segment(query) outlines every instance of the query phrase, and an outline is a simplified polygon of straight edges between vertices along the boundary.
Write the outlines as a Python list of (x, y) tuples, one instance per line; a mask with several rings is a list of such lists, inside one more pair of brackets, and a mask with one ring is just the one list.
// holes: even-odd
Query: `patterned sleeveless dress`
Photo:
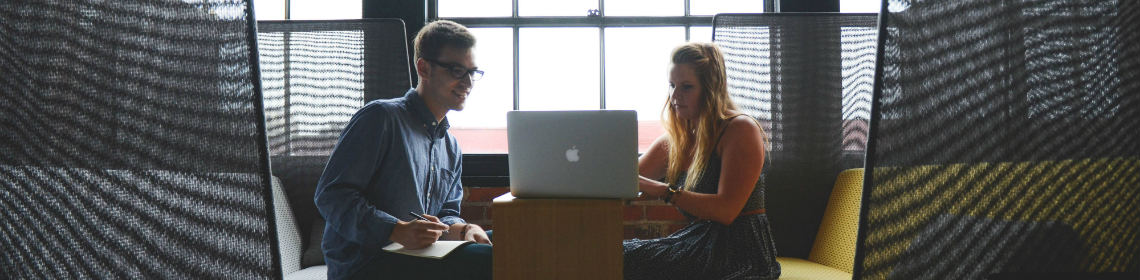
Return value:
[[(776, 251), (767, 214), (740, 215), (728, 226), (709, 220), (701, 220), (682, 210), (683, 214), (690, 219), (690, 224), (667, 237), (647, 240), (634, 239), (624, 241), (624, 279), (777, 279), (780, 274), (780, 265), (776, 261)], [(721, 167), (721, 158), (714, 154), (711, 158), (703, 177), (694, 188), (695, 192), (713, 194), (718, 190)], [(765, 208), (765, 190), (762, 174), (741, 213), (753, 212)], [(684, 182), (684, 176), (677, 181)]]

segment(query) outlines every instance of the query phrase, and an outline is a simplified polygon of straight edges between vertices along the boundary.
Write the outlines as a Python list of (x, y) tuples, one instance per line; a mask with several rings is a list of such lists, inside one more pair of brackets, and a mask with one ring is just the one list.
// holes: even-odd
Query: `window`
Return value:
[(289, 19), (302, 20), (356, 19), (362, 18), (362, 1), (358, 0), (253, 0), (255, 16), (258, 20), (285, 20)]
[(671, 50), (686, 41), (710, 42), (712, 38), (712, 15), (719, 13), (750, 13), (771, 11), (767, 1), (743, 0), (692, 1), (688, 0), (571, 0), (555, 1), (533, 0), (434, 0), (429, 2), (432, 19), (448, 19), (466, 25), (478, 39), (474, 52), (477, 64), (487, 74), (475, 84), (465, 110), (448, 114), (452, 130), (465, 154), (502, 154), (507, 152), (505, 114), (511, 110), (629, 109), (638, 111), (639, 151), (644, 152), (652, 141), (665, 132), (659, 121), (668, 93), (668, 61)]
[(879, 0), (840, 0), (840, 12), (845, 13), (879, 13), (882, 2)]

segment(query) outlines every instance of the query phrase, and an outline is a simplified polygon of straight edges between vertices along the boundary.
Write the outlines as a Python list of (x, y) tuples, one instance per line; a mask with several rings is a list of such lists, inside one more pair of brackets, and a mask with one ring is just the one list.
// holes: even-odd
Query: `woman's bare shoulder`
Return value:
[(722, 142), (729, 145), (736, 144), (744, 144), (751, 145), (761, 143), (764, 138), (764, 132), (756, 120), (749, 116), (745, 115), (741, 115), (731, 119), (726, 126)]

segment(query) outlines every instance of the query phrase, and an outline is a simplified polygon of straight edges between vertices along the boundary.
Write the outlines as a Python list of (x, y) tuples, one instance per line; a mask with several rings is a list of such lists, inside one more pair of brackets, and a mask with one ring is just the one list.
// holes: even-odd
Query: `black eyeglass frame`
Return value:
[(448, 71), (450, 75), (457, 79), (462, 79), (466, 76), (470, 76), (472, 81), (477, 81), (481, 79), (484, 74), (484, 70), (474, 69), (467, 69), (467, 68), (455, 63), (444, 63), (439, 61), (435, 59), (427, 58), (422, 58), (425, 60), (434, 64), (444, 67)]

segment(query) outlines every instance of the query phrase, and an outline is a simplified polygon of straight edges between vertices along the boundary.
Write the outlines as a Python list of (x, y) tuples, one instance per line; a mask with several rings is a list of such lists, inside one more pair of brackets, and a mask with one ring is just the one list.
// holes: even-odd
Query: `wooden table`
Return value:
[(493, 274), (495, 280), (516, 279), (582, 279), (597, 280), (622, 278), (622, 201), (618, 199), (521, 199), (507, 193), (493, 200), (492, 208), (494, 232)]

